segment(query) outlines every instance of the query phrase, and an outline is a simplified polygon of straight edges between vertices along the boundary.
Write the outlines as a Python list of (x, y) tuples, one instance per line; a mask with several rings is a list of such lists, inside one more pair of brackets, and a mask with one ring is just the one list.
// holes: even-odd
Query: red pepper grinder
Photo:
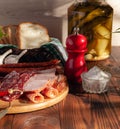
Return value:
[(69, 35), (66, 40), (66, 49), (68, 54), (68, 58), (65, 65), (65, 73), (67, 77), (69, 82), (75, 83), (79, 83), (77, 84), (81, 83), (82, 79), (81, 81), (81, 74), (86, 71), (87, 71), (87, 68), (86, 63), (84, 57), (84, 55), (87, 50), (86, 45), (87, 47), (87, 40), (85, 36), (80, 34), (79, 33), (79, 28), (74, 28), (74, 34)]

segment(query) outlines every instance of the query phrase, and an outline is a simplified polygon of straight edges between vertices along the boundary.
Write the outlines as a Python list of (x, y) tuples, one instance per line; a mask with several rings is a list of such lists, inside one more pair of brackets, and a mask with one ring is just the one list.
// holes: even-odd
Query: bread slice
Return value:
[(3, 28), (5, 31), (7, 35), (6, 36), (8, 37), (9, 43), (8, 41), (9, 44), (18, 45), (17, 42), (17, 36), (16, 38), (17, 28), (19, 26), (15, 25), (9, 25), (7, 26), (6, 26)]
[(16, 29), (17, 31), (17, 25), (9, 25), (7, 26), (3, 26), (2, 29), (3, 33), (7, 36), (4, 36), (0, 41), (0, 43), (5, 44), (9, 44), (18, 45), (17, 42), (16, 31), (17, 33)]
[(27, 22), (22, 22), (24, 23), (20, 23), (18, 26), (18, 34), (17, 32), (18, 40), (19, 48), (22, 49), (28, 49), (39, 48), (42, 44), (50, 41), (50, 38), (48, 34), (48, 30), (43, 26), (39, 24), (35, 23)]
[(17, 34), (16, 36), (17, 32), (18, 25), (9, 25), (10, 33), (9, 38), (9, 42), (12, 44), (17, 46), (18, 45), (17, 40)]

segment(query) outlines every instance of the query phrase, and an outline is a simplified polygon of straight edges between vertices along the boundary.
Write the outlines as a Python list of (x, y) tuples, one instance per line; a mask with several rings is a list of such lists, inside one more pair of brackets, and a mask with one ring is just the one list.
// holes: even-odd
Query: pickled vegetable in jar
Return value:
[(76, 0), (68, 9), (68, 35), (72, 34), (73, 32), (74, 27), (79, 27), (79, 32), (87, 37), (88, 43), (87, 48), (88, 50), (85, 56), (85, 59), (90, 61), (94, 61), (101, 60), (105, 59), (109, 57), (111, 53), (111, 42), (112, 28), (113, 12), (113, 8), (109, 5), (103, 0)]

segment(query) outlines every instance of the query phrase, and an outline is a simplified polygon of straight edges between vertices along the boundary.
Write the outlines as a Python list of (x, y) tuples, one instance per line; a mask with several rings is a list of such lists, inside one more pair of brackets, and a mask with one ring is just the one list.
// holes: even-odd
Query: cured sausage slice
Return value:
[(15, 71), (12, 71), (12, 72), (6, 75), (3, 80), (0, 86), (0, 93), (5, 92), (3, 93), (7, 93), (2, 95), (4, 96), (1, 95), (1, 99), (7, 101), (13, 101), (11, 100), (16, 99), (20, 97), (23, 92), (23, 86), (26, 81), (32, 76), (36, 73), (34, 72), (25, 72), (19, 73)]

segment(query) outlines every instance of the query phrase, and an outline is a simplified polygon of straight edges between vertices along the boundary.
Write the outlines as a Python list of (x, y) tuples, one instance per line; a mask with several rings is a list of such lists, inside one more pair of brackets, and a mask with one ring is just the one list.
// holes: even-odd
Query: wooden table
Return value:
[(109, 85), (109, 89), (107, 93), (99, 94), (87, 94), (89, 93), (73, 94), (69, 93), (67, 97), (64, 100), (57, 104), (51, 107), (37, 111), (21, 114), (7, 115), (0, 120), (0, 129), (120, 129), (120, 47), (113, 47), (112, 50), (112, 54), (110, 58), (106, 60), (102, 61), (92, 62), (87, 62), (88, 67), (90, 67), (96, 65), (100, 66), (103, 69), (110, 72), (112, 75), (112, 77)]

